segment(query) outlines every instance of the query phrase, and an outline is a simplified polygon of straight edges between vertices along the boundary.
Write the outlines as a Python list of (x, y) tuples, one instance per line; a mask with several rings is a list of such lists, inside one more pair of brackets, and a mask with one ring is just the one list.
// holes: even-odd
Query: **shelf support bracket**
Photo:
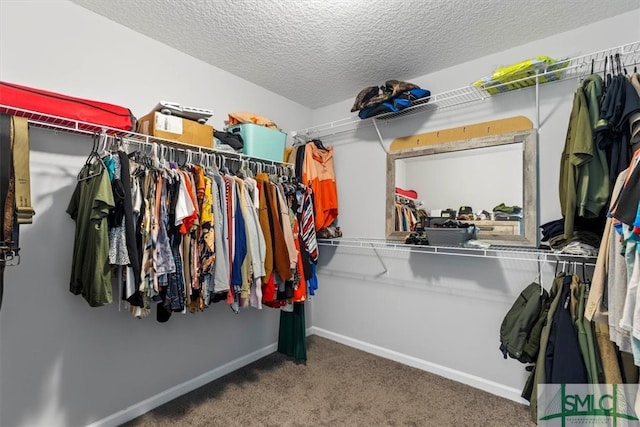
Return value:
[(388, 153), (384, 145), (384, 140), (379, 129), (378, 122), (377, 124), (377, 120), (374, 116), (374, 118), (372, 118), (372, 122), (376, 131), (377, 135), (379, 139), (380, 146), (382, 147), (383, 151), (388, 154)]
[(373, 243), (370, 243), (370, 245), (374, 252), (380, 263), (384, 269), (384, 270), (380, 275), (386, 274), (388, 271), (388, 269), (385, 264), (378, 252), (376, 248)]

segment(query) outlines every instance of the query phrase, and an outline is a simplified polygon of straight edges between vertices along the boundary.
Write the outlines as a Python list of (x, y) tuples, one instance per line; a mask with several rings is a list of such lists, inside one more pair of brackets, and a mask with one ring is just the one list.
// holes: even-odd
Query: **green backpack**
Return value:
[(500, 330), (500, 350), (506, 360), (508, 356), (524, 363), (532, 363), (536, 361), (540, 345), (540, 335), (543, 328), (549, 307), (549, 296), (547, 291), (542, 288), (540, 284), (533, 282), (522, 291), (503, 319)]

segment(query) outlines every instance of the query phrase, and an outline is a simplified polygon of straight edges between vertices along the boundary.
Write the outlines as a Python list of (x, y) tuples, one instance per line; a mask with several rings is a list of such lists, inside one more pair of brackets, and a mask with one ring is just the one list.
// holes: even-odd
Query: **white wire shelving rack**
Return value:
[(173, 148), (197, 155), (202, 154), (215, 154), (224, 157), (228, 156), (235, 159), (253, 161), (270, 164), (274, 166), (285, 166), (292, 167), (292, 164), (248, 155), (240, 153), (195, 145), (183, 142), (176, 141), (105, 126), (98, 124), (76, 120), (15, 107), (7, 105), (0, 104), (0, 113), (27, 118), (30, 125), (40, 128), (56, 131), (87, 135), (102, 134), (122, 138), (124, 142), (150, 146), (156, 144)]
[[(594, 72), (602, 72), (612, 56), (618, 55), (623, 66), (632, 67), (640, 62), (640, 40), (630, 43), (576, 57), (560, 60), (562, 67), (541, 70), (536, 74), (512, 81), (508, 83), (488, 86), (481, 88), (471, 85), (431, 95), (430, 97), (415, 101), (412, 105), (401, 111), (383, 114), (366, 119), (360, 119), (357, 115), (299, 130), (295, 134), (312, 138), (325, 138), (373, 125), (380, 140), (380, 144), (384, 147), (384, 142), (378, 126), (378, 122), (385, 122), (397, 118), (435, 110), (452, 108), (479, 102), (512, 92), (514, 90), (506, 90), (507, 86), (534, 80), (535, 84), (520, 88), (514, 91), (535, 89), (536, 109), (535, 127), (539, 128), (539, 86), (570, 79), (579, 79), (591, 73), (592, 67)], [(491, 94), (487, 91), (492, 89), (500, 92), (496, 94)], [(611, 69), (609, 64), (606, 69)]]
[(595, 266), (596, 257), (566, 253), (562, 253), (555, 251), (533, 248), (501, 246), (492, 246), (488, 248), (477, 248), (458, 246), (433, 246), (406, 244), (402, 242), (379, 239), (355, 238), (340, 238), (330, 239), (318, 239), (318, 246), (327, 246), (368, 250), (373, 250), (379, 261), (387, 273), (387, 268), (380, 254), (381, 250), (386, 250), (436, 255), (507, 260), (534, 262), (540, 264), (544, 263), (573, 264), (583, 265), (591, 267)]
[[(399, 112), (385, 114), (362, 120), (356, 115), (350, 117), (304, 129), (296, 133), (301, 136), (325, 138), (373, 125), (376, 130), (380, 145), (385, 149), (378, 122), (389, 121), (396, 118), (436, 110), (456, 107), (484, 101), (515, 91), (500, 91), (503, 87), (535, 79), (535, 84), (515, 90), (517, 91), (535, 89), (536, 120), (534, 125), (539, 128), (539, 86), (571, 79), (581, 79), (592, 72), (599, 73), (603, 72), (607, 63), (607, 71), (611, 70), (611, 58), (619, 57), (621, 65), (628, 69), (640, 63), (640, 40), (630, 43), (591, 53), (558, 61), (564, 65), (557, 68), (542, 70), (535, 75), (512, 81), (506, 84), (489, 86), (481, 88), (472, 85), (432, 95), (428, 98), (416, 101), (409, 107)], [(318, 245), (373, 250), (387, 272), (386, 267), (378, 251), (385, 250), (452, 256), (504, 259), (542, 263), (577, 263), (594, 267), (596, 257), (563, 253), (547, 250), (519, 247), (502, 247), (492, 246), (486, 249), (461, 247), (412, 245), (381, 239), (357, 238), (320, 239)], [(499, 93), (491, 95), (488, 90), (497, 89)], [(553, 79), (544, 83), (545, 78)]]

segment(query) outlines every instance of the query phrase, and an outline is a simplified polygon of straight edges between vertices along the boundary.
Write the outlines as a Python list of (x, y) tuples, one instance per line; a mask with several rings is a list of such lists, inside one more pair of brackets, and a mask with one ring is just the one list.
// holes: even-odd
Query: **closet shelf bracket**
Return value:
[(373, 243), (370, 244), (370, 245), (383, 268), (385, 270), (379, 275), (387, 274), (388, 270), (388, 269), (380, 255), (377, 249)]
[(372, 122), (376, 131), (378, 138), (379, 143), (382, 148), (384, 152), (388, 154), (388, 152), (385, 147), (384, 144), (384, 140), (381, 134), (381, 132), (379, 128), (377, 119), (374, 117), (373, 119), (372, 117)]

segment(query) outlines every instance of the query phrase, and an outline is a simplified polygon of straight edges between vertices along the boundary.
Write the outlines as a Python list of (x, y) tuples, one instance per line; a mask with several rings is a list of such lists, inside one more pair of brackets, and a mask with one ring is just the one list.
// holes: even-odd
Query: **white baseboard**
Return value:
[(116, 427), (170, 401), (234, 371), (241, 368), (270, 354), (277, 350), (277, 342), (264, 347), (244, 356), (240, 357), (190, 380), (175, 386), (129, 407), (123, 410), (90, 424), (88, 427)]
[(520, 390), (473, 375), (433, 363), (391, 350), (329, 331), (324, 329), (312, 326), (308, 330), (308, 335), (317, 335), (363, 351), (432, 373), (449, 379), (463, 383), (498, 396), (512, 400), (520, 403), (527, 404), (529, 403), (520, 396), (522, 390)]

